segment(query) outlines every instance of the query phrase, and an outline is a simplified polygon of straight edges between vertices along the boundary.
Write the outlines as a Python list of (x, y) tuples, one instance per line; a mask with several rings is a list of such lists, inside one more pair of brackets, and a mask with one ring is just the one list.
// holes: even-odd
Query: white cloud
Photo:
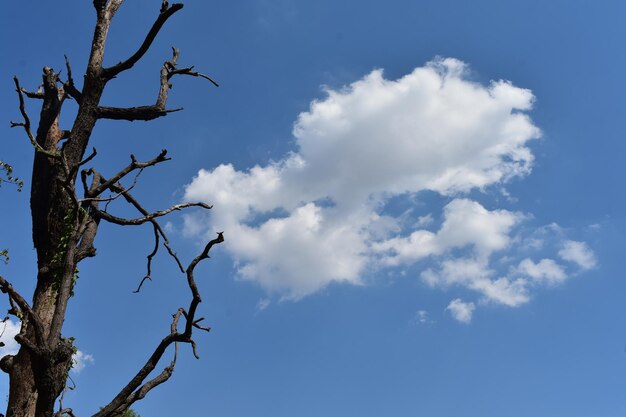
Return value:
[(537, 281), (544, 281), (551, 284), (557, 284), (565, 280), (567, 276), (562, 266), (558, 264), (552, 259), (543, 259), (537, 263), (534, 263), (531, 259), (527, 258), (520, 262), (517, 268), (518, 272), (531, 278)]
[(415, 224), (416, 227), (425, 227), (433, 223), (434, 220), (432, 215), (430, 213), (424, 216), (419, 216), (416, 221)]
[(508, 277), (501, 277), (494, 280), (484, 279), (472, 282), (470, 288), (480, 292), (484, 295), (485, 300), (509, 306), (510, 307), (516, 307), (526, 303), (530, 299), (529, 295), (528, 282), (522, 278), (512, 279)]
[(72, 356), (73, 365), (72, 366), (72, 371), (77, 374), (81, 372), (87, 365), (91, 365), (95, 362), (94, 357), (90, 354), (85, 353), (79, 350)]
[(559, 256), (563, 259), (574, 263), (584, 270), (593, 269), (596, 265), (596, 260), (595, 255), (585, 242), (582, 242), (569, 240), (564, 242), (563, 247), (559, 252)]
[[(238, 172), (232, 165), (221, 165), (211, 171), (201, 170), (186, 189), (185, 199), (210, 201), (215, 207), (208, 225), (198, 218), (186, 217), (187, 233), (228, 230), (227, 250), (236, 258), (240, 277), (258, 282), (267, 290), (295, 299), (319, 290), (332, 282), (360, 283), (362, 273), (371, 260), (370, 247), (380, 237), (398, 230), (397, 220), (380, 214), (389, 197), (427, 190), (448, 194), (484, 187), (529, 173), (533, 157), (526, 143), (541, 134), (523, 111), (531, 109), (533, 99), (531, 92), (500, 80), (485, 86), (466, 80), (464, 63), (453, 59), (438, 59), (395, 81), (384, 79), (381, 70), (376, 70), (342, 90), (327, 90), (327, 98), (312, 103), (309, 111), (300, 114), (294, 126), (297, 150), (278, 162)], [(483, 208), (467, 199), (449, 205), (448, 221), (463, 228), (441, 229), (437, 250), (453, 245), (474, 244), (487, 251), (502, 247), (508, 240), (500, 231), (515, 222), (515, 216), (507, 212), (490, 212), (496, 223), (463, 223)], [(417, 231), (404, 244), (432, 238), (428, 232)], [(488, 229), (484, 239), (472, 239), (468, 234), (476, 235), (484, 225)], [(455, 209), (454, 204), (468, 206)]]
[(450, 312), (453, 318), (458, 321), (467, 324), (471, 322), (472, 316), (475, 309), (475, 305), (471, 302), (467, 303), (458, 298), (452, 300), (446, 308), (446, 310)]
[[(459, 285), (478, 292), (485, 300), (516, 306), (529, 300), (530, 279), (554, 282), (560, 278), (551, 262), (535, 264), (523, 263), (524, 274), (510, 277), (496, 271), (494, 257), (504, 266), (504, 258), (520, 261), (509, 253), (524, 241), (513, 237), (514, 231), (528, 216), (512, 211), (489, 208), (462, 196), (472, 190), (495, 186), (500, 190), (511, 179), (529, 174), (534, 158), (527, 144), (541, 134), (525, 112), (531, 110), (534, 98), (530, 91), (499, 80), (483, 86), (466, 78), (466, 65), (456, 59), (437, 59), (396, 80), (387, 80), (379, 69), (340, 90), (327, 89), (325, 98), (312, 102), (309, 110), (300, 114), (294, 124), (295, 150), (276, 162), (242, 171), (227, 163), (212, 170), (200, 170), (185, 190), (185, 200), (203, 200), (215, 206), (210, 215), (185, 216), (185, 233), (212, 237), (215, 231), (226, 230), (225, 248), (233, 256), (239, 278), (256, 282), (267, 292), (292, 301), (323, 289), (333, 283), (364, 284), (364, 275), (379, 268), (408, 266), (426, 258), (434, 259), (437, 265), (420, 274), (427, 283), (440, 287)], [(422, 191), (431, 191), (452, 200), (442, 208), (440, 227), (435, 231), (422, 229), (436, 224), (433, 214), (421, 215), (414, 213)], [(413, 206), (397, 216), (386, 205), (393, 199), (403, 199)], [(523, 250), (541, 249), (537, 239)]]
[(440, 230), (436, 233), (423, 230), (417, 230), (407, 237), (397, 237), (373, 244), (373, 252), (384, 253), (382, 262), (388, 265), (397, 265), (420, 259), (427, 256), (441, 254), (450, 249), (472, 245), (480, 256), (484, 258), (489, 256), (492, 252), (506, 248), (509, 243), (509, 233), (511, 228), (523, 218), (520, 214), (509, 212), (505, 210), (489, 211), (478, 203), (467, 199), (455, 199), (444, 207), (444, 221)]
[(0, 337), (0, 341), (4, 343), (4, 347), (0, 347), (0, 358), (7, 355), (13, 355), (17, 353), (19, 349), (19, 344), (15, 341), (14, 337), (19, 333), (21, 325), (18, 321), (14, 322), (8, 318), (4, 323), (0, 323), (0, 332), (3, 335)]
[(432, 323), (432, 321), (429, 316), (428, 312), (425, 310), (418, 310), (415, 315), (415, 319), (417, 323), (422, 324), (427, 324)]
[(481, 294), (484, 300), (514, 307), (524, 304), (529, 300), (527, 281), (521, 278), (513, 279), (506, 277), (493, 278), (495, 273), (490, 267), (486, 258), (460, 258), (445, 259), (438, 270), (428, 269), (421, 274), (423, 280), (429, 285), (442, 287), (459, 286), (473, 290)]

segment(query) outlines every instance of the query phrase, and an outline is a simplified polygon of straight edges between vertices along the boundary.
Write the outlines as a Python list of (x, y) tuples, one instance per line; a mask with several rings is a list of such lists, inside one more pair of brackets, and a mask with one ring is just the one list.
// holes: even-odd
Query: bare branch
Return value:
[(134, 121), (139, 120), (146, 121), (167, 115), (169, 113), (182, 110), (182, 108), (174, 109), (166, 109), (169, 92), (171, 88), (170, 79), (175, 75), (186, 75), (203, 78), (208, 80), (216, 86), (219, 86), (213, 79), (206, 75), (193, 70), (194, 66), (180, 69), (176, 67), (179, 56), (179, 52), (177, 48), (172, 48), (173, 53), (172, 58), (164, 63), (161, 69), (160, 76), (160, 87), (156, 102), (154, 105), (124, 108), (99, 106), (95, 111), (96, 117), (108, 119)]
[(89, 162), (97, 155), (97, 151), (95, 147), (92, 148), (92, 153), (86, 158), (80, 162), (78, 162), (80, 163), (76, 166), (79, 167), (83, 166)]
[(200, 322), (204, 320), (204, 317), (202, 317), (198, 319), (192, 322), (192, 323), (194, 327), (207, 332), (210, 332), (211, 328), (207, 326), (202, 326), (198, 324)]
[[(115, 398), (92, 417), (111, 417), (127, 409), (134, 402), (144, 397), (153, 388), (169, 379), (173, 371), (176, 359), (176, 353), (172, 362), (155, 378), (145, 383), (142, 383), (155, 368), (168, 347), (173, 343), (177, 346), (177, 342), (189, 343), (192, 347), (194, 356), (198, 357), (196, 345), (192, 338), (193, 327), (199, 328), (198, 322), (203, 319), (194, 319), (196, 309), (201, 300), (194, 278), (194, 270), (201, 261), (209, 257), (209, 252), (213, 246), (224, 241), (223, 232), (219, 232), (216, 238), (207, 243), (204, 249), (189, 265), (186, 269), (189, 287), (192, 293), (191, 305), (188, 312), (181, 308), (174, 314), (169, 334), (162, 339), (147, 362), (131, 380), (115, 397)], [(178, 332), (178, 323), (181, 316), (185, 316), (186, 324), (183, 334)]]
[(95, 112), (96, 116), (101, 119), (121, 120), (134, 121), (149, 121), (166, 115), (169, 113), (181, 111), (183, 108), (171, 109), (162, 109), (155, 105), (150, 105), (148, 106), (142, 106), (126, 108), (121, 108), (101, 106), (98, 107)]
[(150, 221), (156, 218), (164, 216), (174, 211), (177, 211), (189, 207), (201, 207), (206, 209), (210, 209), (213, 207), (203, 202), (195, 202), (191, 203), (183, 203), (174, 205), (167, 209), (159, 211), (153, 212), (143, 217), (131, 219), (127, 219), (115, 216), (103, 211), (95, 210), (96, 216), (97, 216), (109, 222), (123, 226), (140, 225)]
[(161, 153), (151, 160), (146, 162), (138, 162), (135, 156), (131, 154), (131, 163), (108, 180), (99, 185), (92, 191), (88, 191), (86, 194), (87, 197), (96, 197), (116, 183), (133, 170), (146, 168), (171, 159), (166, 157), (167, 152), (164, 148)]
[(76, 389), (76, 384), (74, 380), (68, 374), (68, 380), (73, 384), (69, 387), (66, 380), (65, 386), (59, 398), (59, 412), (55, 413), (54, 417), (65, 417), (67, 414), (71, 417), (75, 417), (72, 408), (63, 408), (63, 402), (65, 395), (68, 391), (72, 391)]
[(74, 81), (72, 76), (72, 72), (69, 60), (67, 56), (68, 55), (64, 55), (65, 59), (66, 67), (68, 75), (68, 79), (66, 83), (64, 83), (64, 88), (67, 94), (68, 94), (77, 101), (76, 102), (80, 104), (82, 100), (82, 94), (75, 86)]
[(177, 3), (169, 6), (167, 2), (163, 1), (159, 15), (138, 50), (130, 57), (126, 60), (119, 63), (111, 67), (103, 69), (103, 74), (106, 79), (111, 79), (120, 73), (133, 67), (143, 56), (148, 50), (165, 22), (175, 13), (183, 8), (183, 4)]
[[(151, 281), (152, 279), (150, 275), (147, 275), (143, 277), (138, 286), (138, 288), (132, 293), (139, 293), (143, 285), (146, 280), (150, 280)], [(150, 264), (151, 259), (147, 262)], [(149, 265), (149, 269), (150, 267)], [(154, 255), (154, 252), (153, 253)]]
[[(145, 364), (129, 382), (114, 398), (109, 404), (102, 408), (92, 417), (110, 417), (122, 412), (130, 406), (133, 402), (138, 400), (138, 393), (143, 390), (141, 399), (154, 387), (168, 379), (171, 374), (175, 363), (176, 355), (170, 365), (172, 369), (162, 377), (163, 373), (156, 377), (157, 382), (149, 381), (142, 386), (143, 382), (156, 367), (166, 350), (171, 344), (181, 340), (181, 336), (176, 330), (176, 324), (180, 316), (180, 312), (177, 312), (174, 316), (171, 333), (164, 337), (161, 341)], [(159, 382), (160, 377), (165, 379)], [(167, 371), (168, 367), (163, 372)]]
[(201, 254), (192, 260), (186, 270), (188, 284), (193, 296), (186, 318), (186, 325), (184, 334), (191, 336), (193, 328), (195, 313), (198, 305), (201, 301), (201, 297), (196, 285), (194, 275), (194, 271), (198, 264), (203, 260), (209, 258), (209, 252), (214, 245), (224, 242), (223, 232), (218, 232), (218, 237), (208, 242)]
[[(146, 279), (151, 279), (151, 261), (158, 251), (159, 235), (163, 240), (163, 244), (166, 248), (170, 256), (176, 261), (177, 265), (182, 273), (186, 273), (179, 258), (169, 245), (169, 241), (165, 233), (159, 223), (154, 218), (150, 222), (152, 223), (155, 233), (155, 245), (153, 250), (147, 257), (147, 275), (143, 278), (135, 292), (138, 292)], [(110, 184), (108, 188), (113, 192), (118, 193), (112, 198), (116, 198), (121, 195), (125, 200), (136, 208), (142, 215), (147, 216), (150, 214), (129, 192), (132, 187), (125, 188), (118, 184)], [(94, 177), (97, 177), (97, 181), (101, 181), (103, 183), (110, 183), (102, 178), (100, 174), (93, 170), (89, 171), (82, 171), (81, 176), (85, 190), (87, 190), (86, 180), (86, 176), (89, 172), (94, 174)], [(95, 189), (93, 186), (91, 192), (93, 195)], [(96, 183), (96, 178), (94, 178), (94, 183)], [(91, 200), (94, 201), (101, 201), (99, 200)], [(105, 201), (110, 199), (103, 200)]]
[(175, 69), (169, 72), (168, 77), (168, 79), (175, 75), (188, 75), (190, 76), (203, 78), (211, 82), (214, 86), (219, 87), (219, 84), (214, 80), (210, 77), (204, 74), (200, 73), (196, 71), (193, 71), (194, 67), (190, 67), (179, 69)]
[[(186, 272), (180, 260), (177, 255), (172, 249), (169, 244), (169, 241), (160, 224), (155, 220), (150, 221), (153, 225), (155, 233), (155, 244), (153, 252), (148, 255), (147, 276), (151, 276), (151, 262), (153, 258), (158, 250), (158, 235), (163, 239), (163, 244), (166, 248), (170, 256), (176, 261), (177, 265), (182, 273)], [(144, 208), (139, 203), (131, 194), (127, 192), (129, 190), (123, 190), (120, 186), (116, 185), (111, 187), (111, 190), (121, 193), (127, 201), (136, 208), (139, 212), (145, 216), (146, 216), (150, 213)], [(144, 278), (140, 284), (136, 292), (138, 292), (146, 278)]]
[(72, 408), (63, 408), (56, 413), (55, 412), (54, 417), (66, 417), (64, 416), (76, 417), (74, 413)]
[(158, 375), (144, 384), (133, 393), (126, 402), (129, 407), (135, 402), (144, 398), (148, 393), (150, 391), (157, 386), (167, 381), (171, 376), (174, 370), (177, 358), (178, 350), (178, 343), (174, 342), (175, 350), (173, 359), (169, 365), (163, 369), (163, 371)]
[(140, 282), (137, 289), (133, 292), (138, 294), (146, 280), (152, 280), (151, 275), (151, 271), (152, 261), (154, 257), (158, 252), (159, 246), (160, 236), (159, 232), (160, 228), (157, 222), (153, 221), (154, 242), (154, 247), (151, 253), (147, 254), (147, 272), (143, 279)]
[(19, 101), (19, 109), (21, 113), (24, 120), (23, 122), (11, 122), (11, 127), (16, 127), (20, 126), (23, 127), (31, 143), (37, 152), (39, 152), (51, 157), (55, 158), (59, 158), (61, 156), (57, 152), (45, 150), (36, 140), (32, 132), (30, 119), (25, 109), (25, 105), (23, 93), (22, 89), (20, 85), (17, 77), (14, 77), (14, 81), (18, 95)]
[(39, 86), (38, 90), (34, 92), (29, 91), (24, 88), (21, 88), (21, 90), (28, 98), (35, 99), (44, 99), (45, 95), (43, 90), (43, 86)]

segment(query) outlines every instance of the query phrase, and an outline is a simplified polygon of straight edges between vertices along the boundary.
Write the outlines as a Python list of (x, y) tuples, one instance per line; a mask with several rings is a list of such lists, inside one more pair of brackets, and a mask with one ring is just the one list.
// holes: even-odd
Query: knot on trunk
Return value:
[(0, 370), (8, 374), (10, 373), (13, 366), (14, 359), (14, 355), (7, 355), (1, 358), (0, 359)]

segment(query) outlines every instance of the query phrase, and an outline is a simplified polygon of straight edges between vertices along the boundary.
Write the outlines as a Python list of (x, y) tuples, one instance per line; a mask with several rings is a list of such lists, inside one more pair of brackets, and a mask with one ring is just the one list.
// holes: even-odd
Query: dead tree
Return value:
[[(150, 120), (164, 116), (171, 112), (166, 106), (172, 80), (175, 76), (184, 75), (204, 78), (215, 84), (213, 80), (189, 67), (178, 67), (178, 50), (174, 48), (172, 57), (160, 68), (160, 83), (156, 102), (151, 105), (125, 108), (107, 107), (100, 104), (101, 96), (109, 81), (130, 69), (145, 55), (162, 27), (170, 17), (183, 8), (183, 4), (170, 4), (163, 0), (157, 17), (141, 45), (130, 57), (110, 67), (102, 66), (109, 27), (123, 0), (92, 0), (97, 19), (82, 88), (75, 83), (67, 56), (64, 78), (50, 67), (43, 68), (43, 85), (34, 92), (23, 88), (18, 79), (14, 79), (22, 119), (10, 124), (24, 130), (34, 150), (30, 203), (32, 215), (32, 235), (38, 262), (36, 287), (30, 303), (6, 278), (0, 276), (0, 290), (7, 295), (10, 306), (9, 314), (21, 319), (21, 330), (15, 338), (21, 347), (17, 354), (3, 357), (0, 361), (0, 369), (9, 374), (10, 388), (6, 417), (57, 417), (74, 415), (70, 408), (55, 407), (64, 389), (75, 350), (72, 339), (64, 337), (62, 333), (68, 302), (72, 294), (78, 264), (86, 258), (96, 256), (94, 244), (99, 225), (103, 222), (126, 226), (149, 224), (154, 230), (154, 248), (147, 261), (149, 279), (151, 262), (162, 243), (185, 276), (192, 296), (188, 306), (175, 312), (168, 332), (134, 376), (103, 408), (94, 410), (93, 417), (111, 417), (121, 414), (155, 387), (169, 379), (174, 368), (178, 343), (189, 343), (197, 357), (193, 336), (194, 329), (210, 330), (199, 323), (204, 319), (195, 316), (201, 299), (194, 278), (194, 270), (201, 261), (207, 258), (212, 247), (224, 240), (221, 232), (185, 267), (171, 248), (158, 219), (173, 211), (189, 207), (212, 208), (204, 203), (180, 203), (165, 210), (150, 212), (130, 193), (141, 171), (169, 160), (165, 150), (151, 160), (142, 162), (131, 155), (129, 164), (108, 179), (94, 168), (85, 168), (96, 156), (96, 149), (86, 155), (91, 134), (99, 119)], [(116, 216), (108, 211), (106, 205), (114, 200), (125, 201), (137, 210), (138, 217), (129, 219)], [(59, 127), (59, 116), (65, 101), (74, 101), (77, 106), (76, 116), (70, 130)], [(40, 118), (35, 129), (25, 107), (26, 98), (41, 102)], [(168, 348), (174, 357), (156, 376), (149, 377), (157, 368)], [(135, 179), (130, 186), (123, 186), (122, 180), (133, 175)]]

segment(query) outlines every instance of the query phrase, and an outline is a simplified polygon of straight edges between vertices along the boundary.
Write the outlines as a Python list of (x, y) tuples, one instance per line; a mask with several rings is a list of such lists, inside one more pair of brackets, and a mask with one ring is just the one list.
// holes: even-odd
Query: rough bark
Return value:
[[(206, 203), (186, 203), (150, 213), (130, 194), (137, 178), (129, 188), (119, 182), (132, 172), (140, 173), (144, 169), (168, 160), (165, 150), (151, 161), (139, 162), (132, 155), (130, 164), (108, 180), (92, 168), (80, 170), (97, 155), (95, 151), (85, 159), (85, 154), (93, 129), (99, 119), (149, 120), (167, 115), (171, 110), (165, 109), (173, 75), (188, 75), (204, 78), (217, 85), (209, 76), (193, 71), (193, 67), (177, 68), (178, 50), (174, 49), (172, 58), (163, 64), (156, 104), (125, 109), (100, 106), (100, 99), (108, 81), (133, 67), (145, 54), (165, 22), (184, 5), (162, 1), (160, 10), (145, 39), (134, 54), (127, 59), (107, 68), (102, 65), (110, 23), (124, 0), (94, 0), (96, 23), (82, 89), (74, 84), (70, 64), (66, 57), (66, 81), (61, 80), (59, 73), (48, 67), (43, 68), (43, 87), (33, 93), (22, 88), (16, 77), (15, 82), (22, 122), (12, 122), (12, 127), (23, 127), (34, 149), (30, 204), (32, 216), (32, 236), (37, 255), (37, 280), (31, 306), (8, 281), (0, 276), (0, 290), (7, 295), (11, 306), (9, 313), (21, 318), (22, 328), (16, 339), (21, 347), (16, 356), (6, 356), (0, 360), (0, 369), (9, 374), (10, 386), (6, 417), (45, 417), (73, 415), (71, 408), (61, 408), (55, 412), (55, 403), (64, 390), (74, 351), (72, 340), (61, 336), (67, 307), (71, 297), (78, 263), (96, 253), (94, 243), (101, 220), (120, 225), (137, 225), (149, 223), (154, 227), (155, 246), (148, 258), (148, 273), (139, 286), (150, 277), (150, 265), (162, 239), (168, 252), (186, 275), (192, 298), (188, 308), (178, 310), (171, 325), (170, 332), (158, 345), (149, 360), (129, 383), (104, 408), (94, 411), (96, 417), (110, 417), (121, 413), (171, 376), (175, 363), (175, 359), (155, 378), (146, 382), (147, 376), (156, 368), (163, 355), (172, 344), (189, 343), (196, 349), (192, 336), (193, 329), (209, 330), (197, 324), (203, 319), (195, 319), (196, 308), (201, 299), (195, 284), (193, 273), (197, 264), (207, 257), (212, 246), (224, 241), (221, 232), (185, 269), (173, 250), (156, 219), (172, 211), (194, 206), (210, 209)], [(142, 217), (125, 219), (100, 209), (100, 203), (113, 201), (119, 197), (135, 207)], [(71, 130), (62, 130), (59, 125), (59, 114), (69, 98), (79, 106)], [(24, 103), (25, 97), (42, 101), (38, 125), (34, 133)], [(82, 183), (81, 198), (76, 186), (79, 175)], [(181, 318), (185, 320), (184, 331), (179, 332), (178, 325)]]

